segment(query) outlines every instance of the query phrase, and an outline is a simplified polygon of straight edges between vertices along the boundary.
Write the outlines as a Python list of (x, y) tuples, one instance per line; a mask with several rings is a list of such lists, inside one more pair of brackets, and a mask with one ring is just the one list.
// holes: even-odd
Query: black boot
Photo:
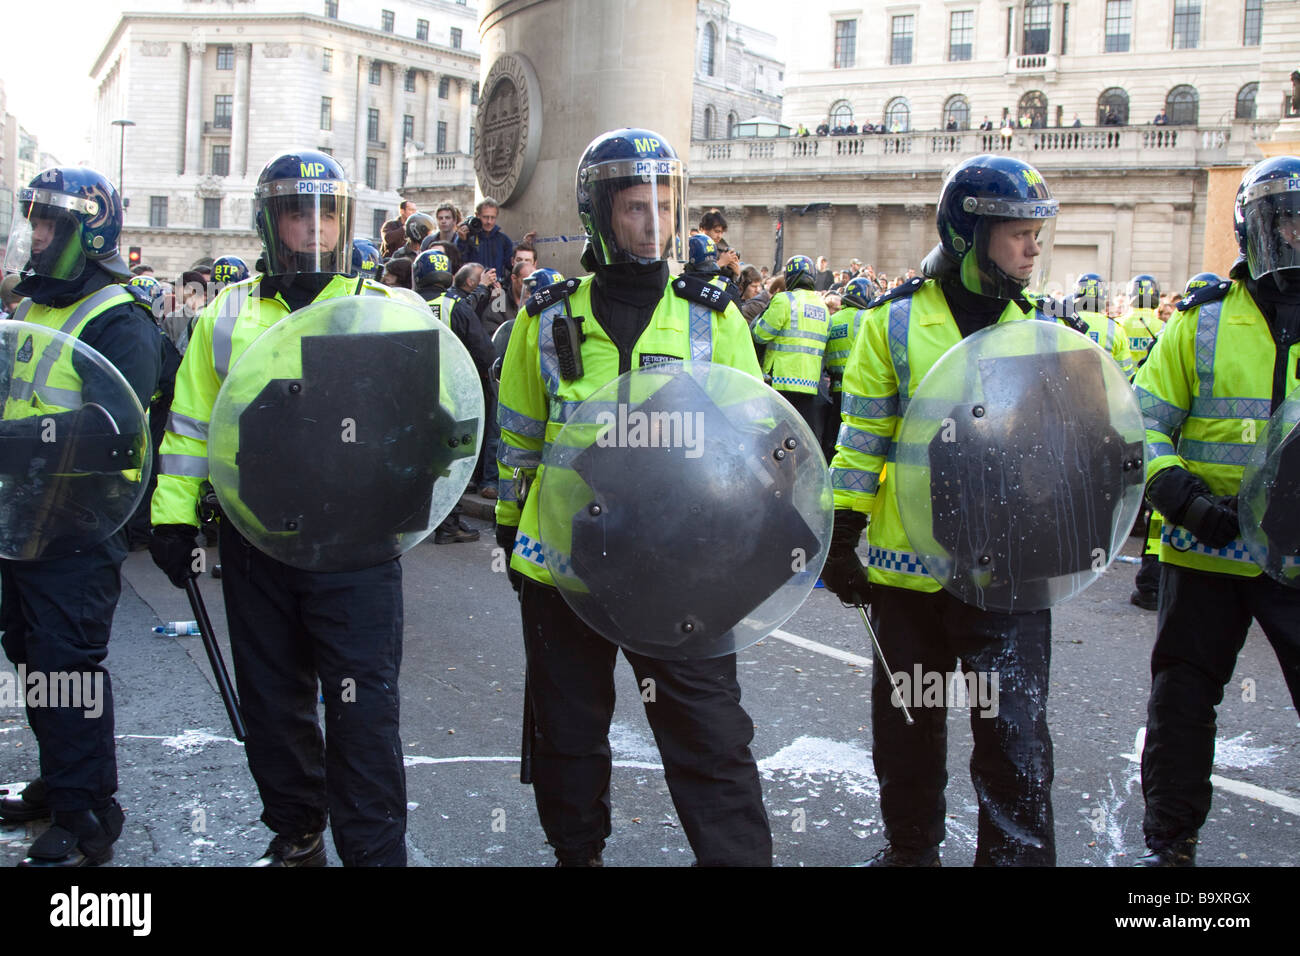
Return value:
[(296, 837), (276, 835), (269, 845), (265, 854), (251, 865), (255, 867), (325, 867), (326, 859), (323, 832), (315, 832)]
[(602, 851), (598, 848), (590, 847), (574, 852), (566, 852), (556, 851), (557, 861), (555, 867), (603, 867)]
[(1195, 867), (1195, 860), (1197, 840), (1196, 835), (1180, 838), (1150, 849), (1148, 853), (1138, 859), (1136, 865), (1142, 867)]
[(27, 858), (19, 863), (19, 867), (37, 867), (41, 868), (95, 866), (107, 863), (113, 857), (113, 845), (121, 834), (124, 822), (124, 812), (115, 800), (107, 807), (99, 810), (53, 811), (53, 824), (30, 847)]
[(47, 788), (43, 778), (38, 778), (29, 783), (17, 796), (8, 796), (0, 800), (0, 820), (10, 824), (49, 818), (50, 814)]
[(872, 858), (858, 866), (873, 867), (941, 867), (938, 847), (932, 847), (921, 849), (890, 845), (881, 850)]

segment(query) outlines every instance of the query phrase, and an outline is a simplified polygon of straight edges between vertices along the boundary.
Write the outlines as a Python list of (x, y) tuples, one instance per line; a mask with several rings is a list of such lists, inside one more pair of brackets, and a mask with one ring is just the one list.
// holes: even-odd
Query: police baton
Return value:
[(215, 640), (211, 623), (200, 591), (195, 578), (191, 577), (186, 581), (186, 592), (199, 629), (202, 642), (221, 696), (233, 728), (236, 739), (242, 743), (246, 740), (247, 732), (221, 651)]
[(862, 621), (868, 633), (876, 656), (880, 664), (884, 669), (896, 697), (901, 708), (907, 725), (914, 725), (915, 722), (905, 702), (901, 691), (895, 682), (893, 672), (886, 660), (876, 634), (870, 622), (864, 606), (860, 604), (856, 605), (859, 611)]

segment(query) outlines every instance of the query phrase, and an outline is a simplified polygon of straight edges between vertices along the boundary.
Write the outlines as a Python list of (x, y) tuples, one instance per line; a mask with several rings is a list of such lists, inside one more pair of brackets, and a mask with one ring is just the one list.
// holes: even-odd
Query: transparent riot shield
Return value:
[(1300, 388), (1286, 399), (1256, 436), (1256, 442), (1245, 467), (1238, 500), (1241, 531), (1251, 556), (1264, 571), (1276, 580), (1290, 587), (1300, 587), (1300, 442), (1296, 426), (1300, 419)]
[(950, 350), (928, 371), (907, 406), (892, 460), (901, 520), (913, 548), (930, 574), (960, 600), (983, 609), (1006, 612), (1046, 609), (1082, 591), (1099, 576), (1118, 552), (1139, 509), (1143, 485), (1143, 421), (1135, 394), (1116, 365), (1088, 338), (1053, 322), (1027, 320), (998, 324), (971, 335)]
[(761, 639), (789, 618), (813, 588), (828, 546), (833, 517), (829, 472), (813, 435), (797, 412), (763, 382), (732, 368), (708, 363), (669, 363), (626, 373), (597, 392), (575, 410), (544, 455), (539, 488), (540, 531), (545, 562), (568, 604), (598, 633), (629, 650), (661, 659), (698, 659), (730, 654)]
[(290, 566), (316, 571), (343, 571), (368, 567), (400, 555), (426, 537), (454, 507), (471, 477), (482, 435), (483, 394), (472, 360), (456, 336), (424, 307), (379, 297), (349, 296), (317, 303), (285, 318), (250, 345), (229, 374), (213, 407), (209, 436), (209, 474), (226, 517), (259, 549)]
[(76, 338), (35, 323), (0, 321), (0, 395), (3, 399), (3, 418), (0, 422), (0, 557), (16, 560), (54, 559), (85, 551), (107, 540), (127, 522), (145, 495), (153, 450), (145, 413), (127, 381), (105, 357)]

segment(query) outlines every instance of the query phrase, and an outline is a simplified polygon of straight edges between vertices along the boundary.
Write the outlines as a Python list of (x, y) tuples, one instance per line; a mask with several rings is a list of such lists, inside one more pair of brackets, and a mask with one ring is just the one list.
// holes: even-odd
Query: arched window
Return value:
[(1026, 0), (1024, 5), (1022, 55), (1038, 55), (1048, 53), (1050, 42), (1050, 8), (1048, 0)]
[(1256, 98), (1258, 90), (1258, 82), (1251, 82), (1242, 87), (1239, 91), (1236, 98), (1235, 116), (1236, 120), (1253, 120), (1256, 116)]
[(729, 112), (727, 119), (727, 138), (729, 139), (733, 137), (734, 133), (734, 128), (738, 120), (737, 114), (734, 112)]
[(942, 128), (946, 130), (950, 129), (961, 130), (969, 129), (970, 123), (970, 108), (967, 99), (961, 95), (954, 95), (947, 100), (944, 107)]
[(1101, 126), (1110, 125), (1127, 125), (1129, 121), (1129, 98), (1127, 93), (1123, 88), (1113, 87), (1105, 90), (1099, 97), (1097, 103), (1097, 125)]
[(890, 100), (886, 107), (884, 117), (884, 123), (887, 131), (892, 133), (910, 131), (910, 107), (906, 98), (898, 97)]
[(829, 115), (829, 122), (831, 127), (846, 127), (853, 122), (853, 111), (851, 106), (847, 100), (840, 100), (832, 105)]
[(713, 106), (707, 106), (704, 111), (703, 116), (702, 139), (708, 140), (713, 138), (713, 131), (715, 123), (715, 112)]
[(1045, 127), (1047, 123), (1048, 102), (1045, 94), (1040, 91), (1031, 91), (1026, 93), (1020, 98), (1018, 106), (1018, 117), (1027, 116), (1032, 127), (1038, 128)]
[(1195, 88), (1189, 85), (1180, 85), (1172, 89), (1167, 96), (1165, 105), (1166, 123), (1170, 125), (1196, 125), (1198, 120), (1199, 97)]
[(717, 33), (714, 26), (711, 22), (705, 24), (701, 39), (700, 71), (704, 76), (713, 76), (715, 72), (715, 60)]

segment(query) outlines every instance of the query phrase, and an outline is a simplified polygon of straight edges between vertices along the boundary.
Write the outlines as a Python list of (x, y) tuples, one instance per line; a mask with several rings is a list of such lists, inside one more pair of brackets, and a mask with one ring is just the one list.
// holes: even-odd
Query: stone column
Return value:
[(1168, 275), (1169, 291), (1176, 291), (1183, 287), (1187, 279), (1196, 271), (1191, 262), (1191, 223), (1193, 211), (1193, 203), (1189, 201), (1161, 207), (1162, 212), (1168, 211), (1170, 226), (1170, 261)]
[(815, 261), (818, 256), (825, 255), (830, 263), (828, 267), (833, 270), (835, 266), (831, 252), (831, 245), (833, 214), (833, 207), (816, 210), (815, 214), (816, 220), (816, 249), (809, 254)]
[(471, 154), (470, 143), (470, 131), (477, 107), (471, 104), (471, 80), (462, 78), (459, 82), (458, 113), (458, 126), (456, 150), (462, 153)]
[(244, 178), (247, 173), (247, 157), (249, 97), (249, 72), (251, 56), (251, 44), (242, 43), (235, 46), (235, 84), (231, 138), (230, 176)]
[(731, 248), (743, 256), (746, 238), (746, 229), (747, 209), (743, 206), (731, 206), (725, 214), (728, 220), (727, 240)]
[(425, 149), (426, 153), (435, 153), (437, 145), (437, 139), (436, 135), (438, 116), (438, 76), (432, 71), (426, 71), (424, 75), (426, 88), (425, 105), (424, 135)]
[(199, 175), (202, 138), (202, 65), (205, 43), (200, 39), (186, 44), (189, 55), (185, 131), (185, 156), (183, 174)]
[(395, 191), (401, 188), (401, 166), (404, 154), (404, 144), (402, 136), (403, 124), (403, 92), (404, 80), (400, 64), (391, 63), (392, 90), (390, 100), (390, 134), (388, 140), (388, 189)]
[(1132, 238), (1134, 225), (1135, 203), (1116, 203), (1114, 207), (1114, 241), (1110, 274), (1113, 289), (1126, 287), (1116, 283), (1125, 283), (1133, 273), (1132, 250)]
[(859, 255), (863, 261), (864, 267), (868, 265), (874, 268), (877, 266), (876, 260), (879, 238), (880, 206), (876, 204), (861, 204), (857, 207), (861, 220), (862, 232)]
[(363, 184), (365, 179), (367, 150), (367, 112), (369, 107), (368, 74), (369, 61), (365, 56), (358, 56), (357, 93), (355, 117), (354, 171), (353, 178), (358, 185)]
[(903, 264), (903, 268), (913, 268), (919, 270), (920, 263), (933, 244), (927, 232), (927, 225), (932, 216), (928, 206), (924, 204), (906, 204), (905, 211), (909, 220), (909, 251), (906, 263)]

